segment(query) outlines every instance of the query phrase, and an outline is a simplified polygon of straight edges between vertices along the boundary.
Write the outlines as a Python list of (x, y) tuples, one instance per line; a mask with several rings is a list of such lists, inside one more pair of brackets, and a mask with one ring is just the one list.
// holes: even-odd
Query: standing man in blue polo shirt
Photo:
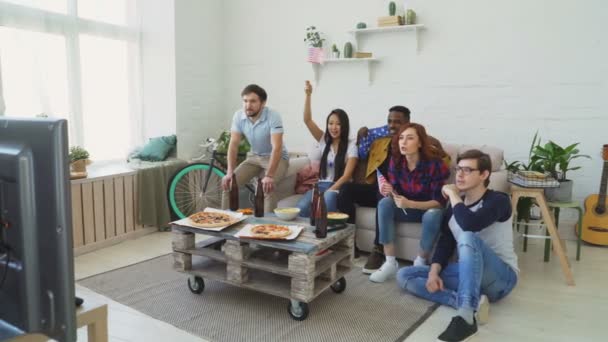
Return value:
[[(244, 88), (241, 94), (243, 102), (243, 109), (236, 112), (232, 119), (230, 144), (228, 150), (228, 167), (227, 172), (222, 181), (223, 190), (222, 207), (226, 209), (229, 205), (229, 192), (233, 173), (236, 175), (237, 184), (242, 185), (247, 183), (255, 176), (261, 177), (265, 196), (264, 212), (271, 212), (276, 206), (276, 199), (274, 195), (274, 188), (285, 175), (288, 167), (288, 153), (283, 143), (283, 125), (279, 113), (265, 106), (267, 99), (267, 92), (258, 85), (252, 84)], [(243, 134), (252, 146), (247, 158), (236, 168), (238, 147)]]

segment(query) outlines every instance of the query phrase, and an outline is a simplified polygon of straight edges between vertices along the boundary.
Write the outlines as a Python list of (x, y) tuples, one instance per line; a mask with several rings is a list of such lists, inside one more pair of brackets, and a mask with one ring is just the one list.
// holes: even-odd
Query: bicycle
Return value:
[[(206, 154), (201, 155), (200, 157), (191, 159), (190, 163), (174, 173), (168, 185), (167, 194), (170, 209), (176, 217), (180, 219), (187, 217), (196, 212), (203, 210), (207, 207), (221, 208), (222, 188), (222, 179), (226, 174), (227, 165), (216, 157), (227, 157), (227, 153), (216, 152), (218, 144), (214, 138), (208, 138), (205, 143), (199, 145), (208, 152), (211, 152), (211, 157), (206, 161)], [(244, 185), (244, 189), (249, 191), (249, 201), (252, 202), (252, 196), (255, 192), (254, 186), (248, 183)], [(244, 157), (247, 155), (239, 152), (238, 157)]]

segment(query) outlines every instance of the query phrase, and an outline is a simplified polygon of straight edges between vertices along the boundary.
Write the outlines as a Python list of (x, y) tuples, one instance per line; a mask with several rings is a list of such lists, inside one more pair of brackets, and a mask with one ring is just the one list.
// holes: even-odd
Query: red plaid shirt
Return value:
[(407, 162), (406, 157), (402, 158), (403, 164), (400, 170), (397, 170), (395, 160), (391, 157), (388, 170), (388, 180), (398, 194), (404, 196), (410, 200), (419, 201), (426, 201), (435, 200), (444, 205), (447, 201), (442, 195), (441, 190), (447, 179), (449, 178), (450, 172), (447, 165), (441, 160), (420, 160), (413, 171), (410, 171), (407, 166)]

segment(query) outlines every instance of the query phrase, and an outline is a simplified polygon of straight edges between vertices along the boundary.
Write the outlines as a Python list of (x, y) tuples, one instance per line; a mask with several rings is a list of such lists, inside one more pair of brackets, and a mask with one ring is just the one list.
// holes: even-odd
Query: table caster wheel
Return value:
[(290, 301), (288, 305), (288, 312), (293, 319), (299, 321), (305, 320), (307, 317), (309, 313), (309, 308), (307, 303), (290, 300)]
[(199, 294), (203, 292), (205, 287), (204, 279), (198, 276), (193, 276), (195, 277), (189, 277), (188, 280), (188, 287), (192, 293)]
[(342, 277), (339, 279), (333, 284), (329, 287), (336, 293), (342, 293), (346, 288), (346, 281), (344, 277)]

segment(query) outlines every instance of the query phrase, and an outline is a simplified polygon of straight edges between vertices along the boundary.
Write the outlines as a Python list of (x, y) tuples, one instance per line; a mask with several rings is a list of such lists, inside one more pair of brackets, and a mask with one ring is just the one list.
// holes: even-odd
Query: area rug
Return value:
[(83, 279), (79, 284), (150, 316), (210, 341), (402, 341), (430, 316), (436, 305), (412, 296), (398, 289), (394, 280), (381, 284), (371, 283), (358, 267), (345, 276), (347, 283), (346, 290), (338, 295), (329, 289), (309, 304), (310, 314), (305, 321), (295, 321), (288, 314), (288, 300), (206, 279), (204, 292), (200, 296), (189, 291), (187, 284), (187, 275), (173, 271), (171, 254)]

